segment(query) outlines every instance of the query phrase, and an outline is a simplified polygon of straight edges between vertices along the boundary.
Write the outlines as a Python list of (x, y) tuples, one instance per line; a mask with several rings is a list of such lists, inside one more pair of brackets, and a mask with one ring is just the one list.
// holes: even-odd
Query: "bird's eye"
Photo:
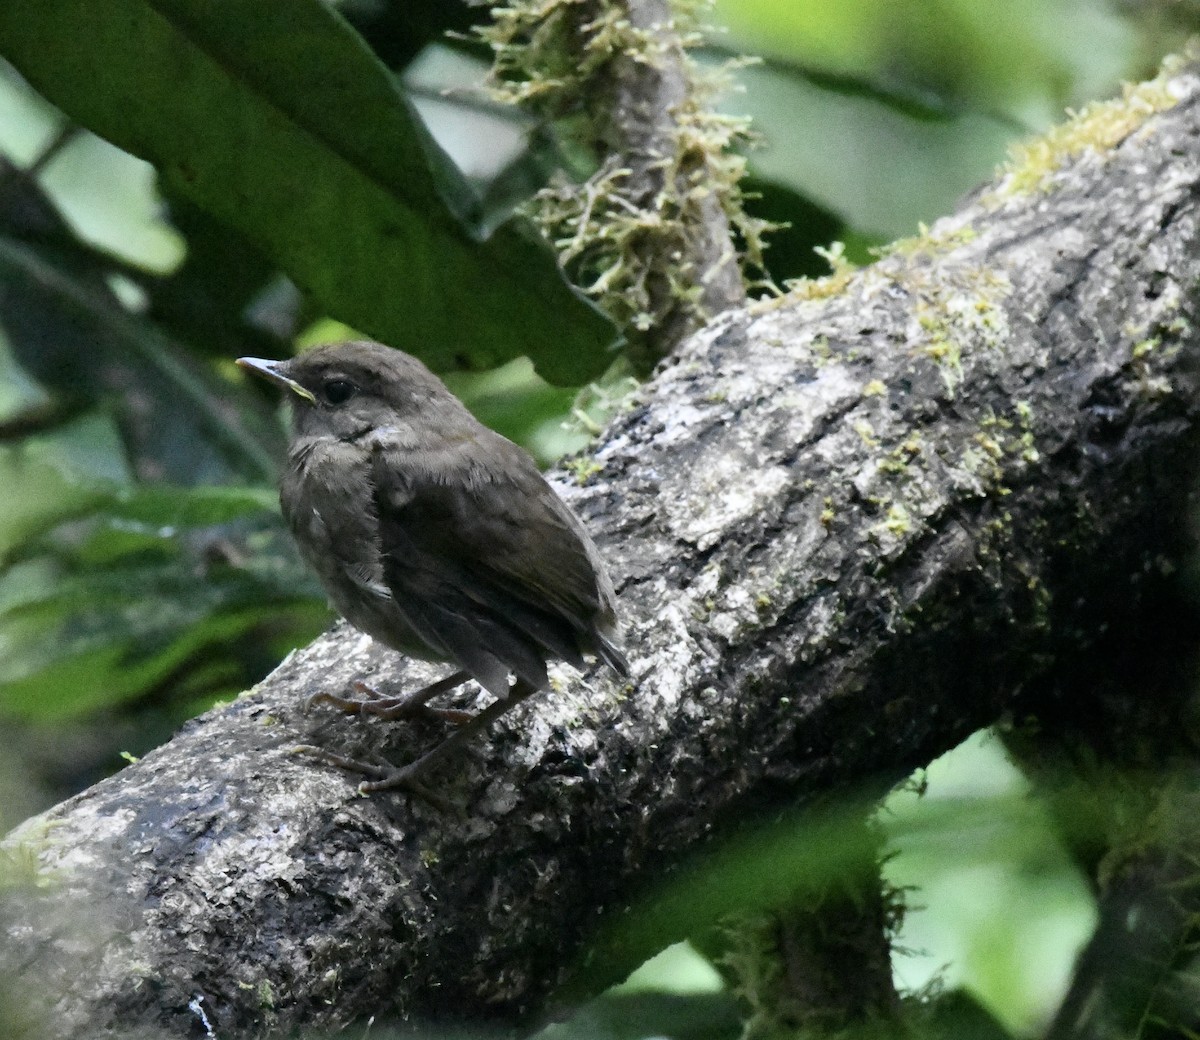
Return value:
[(329, 379), (322, 385), (322, 394), (325, 400), (331, 405), (340, 405), (348, 400), (357, 393), (358, 389), (353, 383), (343, 379)]

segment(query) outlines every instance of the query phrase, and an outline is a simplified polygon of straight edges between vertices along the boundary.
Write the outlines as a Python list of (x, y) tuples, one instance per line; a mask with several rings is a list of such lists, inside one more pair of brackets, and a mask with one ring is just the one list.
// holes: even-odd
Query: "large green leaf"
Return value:
[(347, 24), (319, 0), (104, 0), (40, 0), (35, 4), (0, 4), (0, 52), (63, 110), (118, 145), (155, 163), (169, 187), (251, 238), (336, 317), (379, 338), (418, 354), (436, 368), (486, 368), (526, 354), (552, 382), (578, 385), (607, 368), (612, 328), (563, 281), (548, 250), (511, 222), (485, 242), (475, 241), (446, 206), (467, 217), (476, 203), (441, 151), (432, 143), (390, 75)]

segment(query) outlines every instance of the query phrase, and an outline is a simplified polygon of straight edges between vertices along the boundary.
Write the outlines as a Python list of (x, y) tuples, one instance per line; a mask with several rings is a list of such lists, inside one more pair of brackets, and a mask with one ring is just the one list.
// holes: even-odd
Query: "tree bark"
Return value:
[[(719, 193), (701, 181), (705, 174), (712, 175), (710, 154), (695, 139), (688, 145), (687, 136), (699, 137), (698, 129), (686, 121), (688, 110), (701, 107), (694, 96), (696, 71), (690, 70), (670, 0), (623, 0), (629, 24), (649, 40), (642, 53), (619, 55), (614, 62), (611, 102), (604, 107), (608, 115), (608, 152), (629, 170), (625, 191), (639, 211), (655, 215), (665, 188), (685, 211), (664, 222), (679, 238), (672, 253), (663, 254), (661, 237), (648, 234), (641, 250), (651, 275), (648, 287), (652, 312), (660, 319), (647, 336), (659, 356), (669, 354), (688, 335), (698, 330), (702, 317), (712, 318), (747, 301), (732, 230)], [(670, 282), (680, 280), (681, 268), (695, 276), (699, 293), (694, 301), (681, 300)], [(674, 264), (674, 280), (661, 268)]]
[(37, 983), (63, 1036), (147, 1027), (194, 1032), (200, 1007), (222, 1040), (300, 1024), (334, 1026), (366, 1014), (498, 1019), (539, 1009), (599, 924), (627, 907), (640, 889), (735, 823), (782, 805), (886, 786), (1006, 712), (1038, 711), (1045, 678), (1088, 656), (1115, 618), (1134, 618), (1156, 575), (1189, 544), (1190, 478), (1198, 438), (1196, 287), (1200, 278), (1200, 83), (1190, 67), (1162, 86), (1156, 114), (1129, 102), (1130, 122), (1109, 148), (1062, 146), (1043, 183), (1012, 176), (871, 267), (799, 294), (725, 315), (686, 342), (597, 447), (598, 475), (564, 492), (592, 531), (617, 580), (634, 680), (625, 688), (603, 672), (559, 676), (553, 689), (513, 710), (471, 754), (444, 764), (438, 794), (464, 807), (460, 816), (396, 795), (357, 797), (353, 778), (291, 752), (301, 742), (404, 760), (436, 735), (425, 725), (376, 724), (303, 707), (306, 698), (363, 677), (407, 687), (434, 673), (402, 664), (344, 625), (290, 656), (271, 677), (234, 703), (206, 714), (141, 762), (20, 827), (4, 846), (37, 883), (5, 893), (0, 974)]

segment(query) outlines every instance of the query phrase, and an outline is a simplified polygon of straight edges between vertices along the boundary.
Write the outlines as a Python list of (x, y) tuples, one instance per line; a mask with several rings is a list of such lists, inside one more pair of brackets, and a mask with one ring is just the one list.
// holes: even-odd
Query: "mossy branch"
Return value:
[(617, 578), (634, 680), (556, 673), (553, 689), (517, 707), (468, 755), (443, 767), (439, 794), (465, 806), (461, 819), (400, 797), (358, 798), (351, 778), (291, 754), (296, 743), (320, 743), (359, 757), (410, 758), (436, 734), (421, 726), (373, 725), (301, 708), (309, 696), (365, 678), (406, 688), (430, 676), (341, 626), (290, 658), (254, 691), (194, 722), (168, 744), (10, 837), (39, 880), (0, 898), (0, 971), (51, 1006), (58, 1035), (91, 1038), (119, 1029), (196, 1030), (196, 1001), (224, 1040), (304, 1027), (336, 1027), (366, 1015), (534, 1021), (567, 977), (601, 988), (630, 963), (599, 972), (578, 960), (603, 922), (616, 923), (645, 886), (750, 818), (848, 793), (867, 798), (996, 719), (1050, 714), (1093, 717), (1095, 684), (1074, 683), (1119, 635), (1164, 660), (1179, 650), (1157, 607), (1173, 566), (1194, 544), (1192, 476), (1200, 450), (1200, 78), (1190, 66), (1163, 80), (1170, 104), (1141, 112), (1118, 141), (1074, 150), (1033, 187), (1002, 196), (990, 192), (828, 292), (810, 291), (725, 315), (685, 342), (602, 438), (587, 485), (563, 487)]
[(493, 10), (493, 23), (479, 30), (497, 54), (492, 82), (495, 95), (558, 122), (590, 155), (596, 169), (579, 185), (562, 173), (537, 197), (531, 209), (574, 281), (627, 331), (643, 363), (656, 361), (708, 320), (745, 300), (742, 260), (760, 269), (763, 223), (746, 214), (739, 184), (744, 172), (745, 122), (716, 114), (710, 107), (713, 94), (724, 86), (724, 73), (703, 72), (686, 52), (698, 41), (698, 4), (666, 0), (513, 0)]

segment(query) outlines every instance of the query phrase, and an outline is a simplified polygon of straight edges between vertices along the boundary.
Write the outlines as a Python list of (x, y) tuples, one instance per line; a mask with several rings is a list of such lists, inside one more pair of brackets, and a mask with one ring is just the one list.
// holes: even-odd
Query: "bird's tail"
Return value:
[(604, 635), (597, 634), (597, 655), (615, 672), (623, 678), (628, 678), (630, 673), (628, 661), (621, 647)]

